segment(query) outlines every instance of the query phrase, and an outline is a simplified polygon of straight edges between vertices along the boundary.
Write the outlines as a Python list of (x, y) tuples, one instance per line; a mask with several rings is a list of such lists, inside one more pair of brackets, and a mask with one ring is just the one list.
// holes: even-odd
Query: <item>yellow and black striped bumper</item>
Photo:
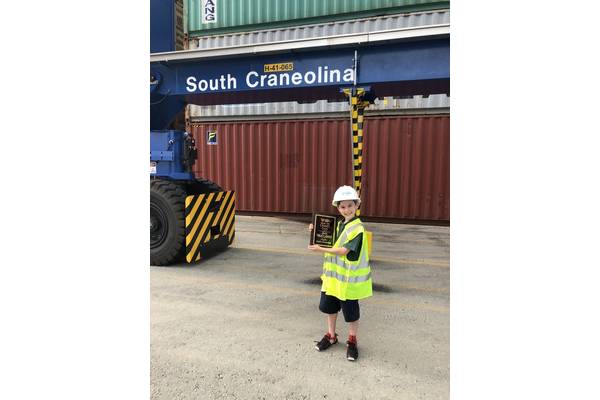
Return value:
[(233, 242), (235, 234), (235, 191), (223, 191), (218, 192), (187, 196), (185, 202), (186, 249), (186, 259), (188, 263), (198, 261), (206, 256), (211, 251), (216, 248), (223, 249)]

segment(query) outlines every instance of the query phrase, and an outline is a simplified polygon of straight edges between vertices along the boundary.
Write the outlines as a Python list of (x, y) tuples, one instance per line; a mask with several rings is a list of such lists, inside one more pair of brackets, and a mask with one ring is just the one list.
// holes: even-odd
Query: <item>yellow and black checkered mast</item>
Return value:
[[(350, 105), (351, 121), (352, 166), (353, 176), (353, 186), (360, 198), (362, 179), (363, 141), (363, 131), (364, 109), (371, 103), (363, 98), (366, 92), (365, 88), (355, 87), (342, 89), (344, 93), (347, 97)], [(360, 208), (356, 213), (360, 216)]]

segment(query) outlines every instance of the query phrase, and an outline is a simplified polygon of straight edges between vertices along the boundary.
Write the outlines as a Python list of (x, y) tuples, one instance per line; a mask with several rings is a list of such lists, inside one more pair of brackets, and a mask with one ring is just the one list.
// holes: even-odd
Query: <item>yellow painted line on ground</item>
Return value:
[[(407, 265), (424, 265), (445, 268), (449, 268), (449, 263), (425, 259), (405, 259), (375, 256), (377, 257), (371, 257), (371, 261), (376, 261), (386, 262), (394, 264)], [(234, 248), (244, 250), (258, 251), (274, 253), (279, 253), (299, 255), (319, 255), (310, 252), (307, 250), (302, 250), (279, 248), (244, 246), (236, 246), (231, 247)]]
[(393, 244), (422, 244), (434, 246), (439, 246), (438, 242), (444, 240), (448, 241), (445, 239), (441, 239), (437, 241), (433, 239), (407, 239), (403, 238), (398, 241), (384, 240), (378, 238), (378, 243)]
[(378, 257), (371, 257), (371, 260), (375, 261), (379, 261), (392, 263), (399, 264), (424, 265), (445, 268), (449, 268), (449, 263), (426, 259), (406, 259), (392, 258), (382, 257), (376, 256)]
[[(387, 244), (391, 243), (398, 244), (396, 243), (406, 244), (410, 243), (425, 244), (430, 245), (439, 246), (439, 241), (444, 241), (448, 242), (450, 238), (429, 239), (415, 239), (403, 237), (400, 241), (382, 240), (377, 240)], [(238, 227), (237, 231), (240, 232), (255, 233), (278, 234), (298, 234), (298, 231), (292, 230), (287, 230), (283, 231), (280, 229), (276, 230), (268, 229), (263, 230), (259, 229), (239, 229)], [(392, 234), (382, 234), (386, 236), (395, 235), (405, 235), (401, 233), (396, 233)]]

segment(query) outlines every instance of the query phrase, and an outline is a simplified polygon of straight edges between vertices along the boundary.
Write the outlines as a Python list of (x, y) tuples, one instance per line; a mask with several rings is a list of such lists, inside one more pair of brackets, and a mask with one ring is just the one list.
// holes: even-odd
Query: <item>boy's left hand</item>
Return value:
[(309, 250), (314, 251), (322, 251), (323, 249), (320, 245), (314, 244), (313, 245), (309, 245), (308, 248)]

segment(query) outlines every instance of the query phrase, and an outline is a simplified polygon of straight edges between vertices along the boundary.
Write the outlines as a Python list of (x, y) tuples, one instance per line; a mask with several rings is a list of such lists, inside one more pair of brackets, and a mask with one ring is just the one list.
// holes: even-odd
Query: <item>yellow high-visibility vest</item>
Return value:
[(341, 300), (350, 300), (361, 299), (372, 296), (372, 285), (371, 272), (368, 255), (369, 251), (369, 246), (364, 227), (360, 219), (356, 218), (345, 226), (343, 231), (335, 242), (334, 247), (341, 247), (353, 239), (360, 234), (363, 233), (362, 243), (359, 256), (356, 261), (349, 261), (346, 256), (340, 256), (330, 253), (325, 253), (324, 258), (321, 290), (328, 295), (334, 296)]

